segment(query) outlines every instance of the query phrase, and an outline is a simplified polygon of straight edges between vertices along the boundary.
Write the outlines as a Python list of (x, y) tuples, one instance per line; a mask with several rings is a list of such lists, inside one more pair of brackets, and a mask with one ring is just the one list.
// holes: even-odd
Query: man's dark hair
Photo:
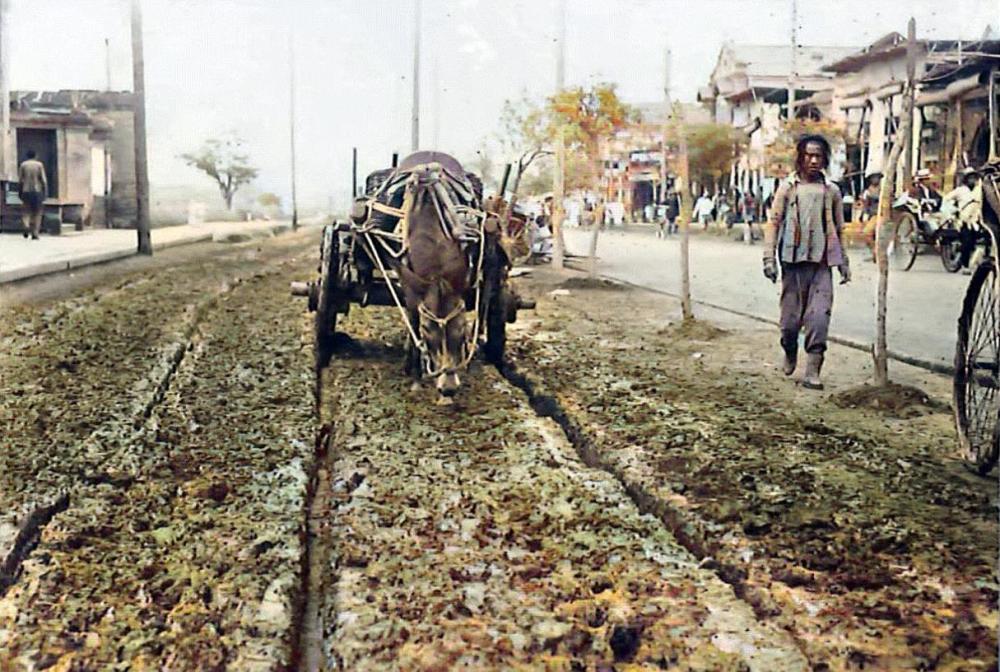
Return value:
[(806, 147), (810, 142), (819, 144), (823, 153), (824, 158), (823, 167), (828, 167), (831, 154), (831, 147), (826, 138), (818, 134), (803, 134), (798, 140), (796, 146), (796, 167), (800, 164), (805, 153)]
[(26, 154), (28, 160), (29, 159), (35, 159), (37, 155), (35, 151), (33, 150), (28, 150)]

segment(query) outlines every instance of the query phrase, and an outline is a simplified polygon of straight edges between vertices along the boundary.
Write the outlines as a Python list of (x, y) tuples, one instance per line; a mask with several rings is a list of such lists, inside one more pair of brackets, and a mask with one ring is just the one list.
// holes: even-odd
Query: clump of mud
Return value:
[(923, 391), (915, 387), (890, 382), (885, 386), (865, 385), (847, 390), (831, 395), (831, 401), (842, 408), (863, 408), (877, 411), (891, 416), (903, 418), (914, 417), (936, 412), (949, 412), (950, 407), (946, 404), (931, 398)]
[(627, 291), (632, 288), (620, 283), (601, 278), (579, 277), (572, 277), (561, 283), (559, 287), (565, 289), (590, 290), (621, 291)]
[(674, 323), (657, 331), (658, 335), (688, 340), (701, 341), (712, 341), (730, 333), (709, 323), (693, 319), (686, 319), (678, 323)]

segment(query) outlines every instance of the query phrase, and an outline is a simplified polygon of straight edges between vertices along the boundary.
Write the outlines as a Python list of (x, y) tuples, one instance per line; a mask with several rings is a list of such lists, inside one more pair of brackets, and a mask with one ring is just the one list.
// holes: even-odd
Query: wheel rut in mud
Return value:
[(531, 406), (540, 417), (551, 418), (559, 427), (585, 463), (592, 468), (602, 470), (617, 480), (635, 505), (642, 513), (656, 516), (680, 544), (698, 560), (701, 566), (715, 571), (718, 576), (732, 587), (736, 595), (751, 607), (758, 618), (764, 619), (774, 614), (777, 608), (745, 583), (746, 571), (735, 565), (721, 562), (714, 557), (719, 544), (703, 532), (703, 523), (691, 518), (682, 510), (671, 506), (622, 474), (621, 470), (603, 458), (595, 447), (593, 438), (575, 421), (556, 397), (544, 391), (531, 377), (520, 370), (512, 360), (508, 359), (498, 368), (502, 376), (526, 395)]
[[(0, 358), (0, 369), (17, 405), (7, 408), (22, 447), (3, 454), (8, 494), (34, 494), (33, 502), (55, 496), (55, 504), (22, 519), (25, 527), (4, 562), (4, 578), (13, 578), (0, 598), (0, 647), (4, 659), (30, 666), (53, 661), (94, 669), (121, 665), (159, 667), (167, 660), (182, 668), (290, 664), (301, 584), (307, 480), (313, 471), (315, 413), (309, 327), (301, 305), (288, 297), (288, 279), (311, 265), (315, 244), (303, 236), (231, 253), (192, 268), (171, 269), (151, 284), (139, 278), (40, 310), (20, 313), (28, 327), (12, 323), (13, 331), (37, 334), (33, 342), (16, 338), (15, 358)], [(44, 404), (52, 417), (63, 418), (64, 398), (76, 403), (70, 421), (40, 422), (24, 411)], [(67, 375), (61, 389), (46, 384), (52, 364)], [(34, 472), (41, 476), (34, 481), (19, 476)]]
[(300, 644), (299, 669), (426, 669), (444, 666), (494, 668), (562, 660), (585, 666), (625, 663), (670, 665), (683, 661), (700, 669), (805, 670), (805, 658), (784, 631), (763, 625), (727, 584), (676, 541), (658, 518), (646, 514), (608, 471), (590, 467), (544, 407), (533, 411), (527, 398), (492, 366), (476, 365), (467, 375), (457, 408), (437, 407), (431, 390), (411, 391), (403, 374), (398, 325), (389, 312), (355, 310), (340, 326), (358, 340), (337, 354), (324, 374), (321, 419), (332, 427), (327, 473), (321, 472), (312, 517), (327, 523), (310, 545), (310, 593)]

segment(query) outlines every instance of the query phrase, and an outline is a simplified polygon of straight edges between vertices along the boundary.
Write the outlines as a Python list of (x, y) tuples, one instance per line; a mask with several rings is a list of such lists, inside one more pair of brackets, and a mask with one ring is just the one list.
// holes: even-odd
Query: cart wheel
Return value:
[(946, 241), (941, 243), (940, 254), (943, 266), (945, 270), (951, 273), (957, 273), (962, 267), (962, 254), (963, 248), (962, 241), (958, 238)]
[(895, 268), (902, 271), (909, 271), (914, 264), (919, 250), (920, 240), (920, 233), (916, 219), (911, 213), (901, 213), (895, 235), (890, 244), (890, 260)]
[(1000, 385), (1000, 330), (998, 315), (996, 287), (996, 267), (991, 259), (978, 265), (967, 290), (958, 326), (953, 397), (956, 423), (961, 446), (966, 460), (977, 472), (984, 475), (997, 463), (1000, 449), (1000, 399), (997, 392)]
[(485, 298), (487, 302), (485, 309), (486, 340), (484, 350), (487, 362), (496, 365), (502, 364), (506, 346), (507, 302), (507, 292), (504, 291), (503, 280), (505, 276), (506, 260), (497, 240), (494, 236), (490, 236), (486, 242), (484, 265)]
[(322, 369), (328, 365), (333, 353), (336, 327), (337, 307), (336, 303), (337, 279), (339, 275), (339, 240), (334, 226), (324, 226), (321, 248), (320, 276), (318, 284), (318, 297), (315, 315), (315, 359), (317, 368)]

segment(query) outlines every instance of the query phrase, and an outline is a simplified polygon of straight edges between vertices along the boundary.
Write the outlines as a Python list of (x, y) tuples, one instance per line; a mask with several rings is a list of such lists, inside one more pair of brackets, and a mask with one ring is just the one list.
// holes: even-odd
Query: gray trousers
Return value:
[(809, 262), (782, 264), (782, 288), (780, 302), (780, 314), (781, 344), (787, 353), (797, 351), (799, 331), (805, 329), (805, 349), (807, 353), (820, 354), (825, 353), (833, 301), (832, 269), (827, 265)]

